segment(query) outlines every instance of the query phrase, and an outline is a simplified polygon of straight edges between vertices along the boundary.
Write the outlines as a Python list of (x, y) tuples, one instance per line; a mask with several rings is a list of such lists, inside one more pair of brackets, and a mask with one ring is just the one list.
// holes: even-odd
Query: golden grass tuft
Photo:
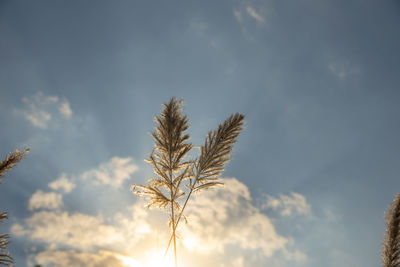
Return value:
[(149, 180), (147, 185), (133, 185), (131, 189), (135, 193), (141, 196), (145, 196), (149, 198), (148, 208), (155, 206), (163, 210), (167, 210), (170, 217), (169, 224), (171, 231), (171, 236), (166, 250), (166, 254), (173, 240), (174, 248), (175, 265), (177, 266), (176, 239), (176, 229), (182, 217), (186, 219), (184, 212), (186, 206), (192, 194), (221, 184), (219, 177), (223, 171), (232, 154), (233, 145), (236, 141), (238, 136), (243, 128), (244, 115), (236, 113), (230, 116), (223, 124), (219, 125), (217, 130), (210, 131), (207, 136), (204, 145), (200, 147), (200, 154), (196, 159), (186, 160), (187, 153), (194, 147), (189, 141), (190, 135), (185, 132), (188, 128), (188, 120), (186, 116), (182, 114), (182, 102), (173, 97), (169, 102), (163, 105), (163, 109), (160, 115), (154, 118), (157, 125), (154, 132), (150, 133), (154, 137), (155, 147), (149, 157), (146, 161), (153, 165), (154, 172), (156, 177)]
[(400, 204), (400, 194), (396, 194), (394, 199), (391, 205), (385, 215), (386, 221), (386, 226), (387, 226), (386, 230), (383, 244), (382, 259), (384, 267), (399, 267), (400, 265)]
[[(13, 152), (9, 154), (7, 154), (5, 159), (4, 160), (0, 162), (0, 184), (4, 177), (6, 172), (12, 169), (16, 164), (22, 160), (25, 155), (25, 154), (29, 152), (29, 149), (25, 149), (24, 151), (19, 151), (18, 149)], [(0, 264), (8, 266), (9, 265), (13, 264), (14, 261), (7, 250), (7, 245), (9, 242), (9, 235), (7, 234), (0, 234)], [(7, 218), (7, 214), (6, 212), (2, 212), (1, 214), (0, 212), (0, 225), (2, 224), (3, 220)]]

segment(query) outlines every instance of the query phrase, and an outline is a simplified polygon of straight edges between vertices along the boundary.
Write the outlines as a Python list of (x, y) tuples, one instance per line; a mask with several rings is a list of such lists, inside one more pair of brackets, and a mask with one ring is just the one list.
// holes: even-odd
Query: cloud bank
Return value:
[[(46, 193), (39, 190), (33, 194), (27, 208), (33, 213), (21, 223), (12, 224), (11, 233), (17, 238), (25, 239), (28, 244), (41, 244), (42, 249), (28, 256), (28, 265), (40, 264), (44, 266), (146, 266), (155, 254), (160, 253), (165, 249), (169, 234), (166, 214), (158, 211), (145, 209), (143, 200), (132, 197), (131, 204), (122, 203), (110, 216), (105, 217), (102, 213), (90, 214), (77, 210), (67, 210), (63, 204), (63, 194), (74, 194), (75, 182), (62, 173), (58, 178), (48, 184), (49, 188), (55, 191)], [(234, 178), (224, 178), (224, 186), (205, 191), (195, 196), (187, 208), (188, 225), (182, 222), (178, 228), (179, 239), (178, 244), (180, 263), (190, 263), (194, 267), (209, 265), (218, 266), (257, 266), (257, 260), (283, 254), (286, 261), (300, 261), (305, 259), (306, 255), (293, 247), (293, 242), (290, 237), (284, 237), (277, 232), (270, 218), (254, 205), (248, 187)], [(113, 157), (110, 161), (100, 164), (98, 168), (88, 170), (78, 177), (83, 183), (109, 185), (108, 192), (113, 193), (137, 168), (132, 159)], [(305, 201), (300, 194), (293, 193), (290, 197), (282, 197), (278, 199), (270, 199), (270, 203), (278, 202), (291, 207), (292, 203)]]
[(58, 193), (52, 192), (46, 193), (40, 190), (37, 190), (31, 197), (28, 204), (28, 208), (29, 210), (42, 209), (42, 208), (47, 209), (56, 209), (62, 206), (63, 205), (62, 196), (61, 194), (56, 194)]
[(190, 249), (208, 252), (215, 251), (223, 252), (225, 247), (229, 245), (237, 245), (243, 249), (261, 249), (263, 253), (266, 257), (272, 256), (276, 251), (284, 248), (288, 240), (277, 233), (269, 218), (254, 206), (248, 189), (244, 184), (233, 178), (224, 179), (225, 186), (213, 190), (209, 190), (198, 195), (191, 204), (188, 209), (189, 219), (189, 224), (183, 228), (183, 243)]

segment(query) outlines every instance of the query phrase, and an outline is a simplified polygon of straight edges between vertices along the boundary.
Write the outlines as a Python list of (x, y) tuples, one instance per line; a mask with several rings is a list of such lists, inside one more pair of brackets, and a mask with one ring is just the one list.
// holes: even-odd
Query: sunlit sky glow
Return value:
[[(157, 267), (161, 266), (170, 267), (174, 267), (174, 265), (173, 260), (169, 257), (165, 257), (163, 252), (164, 251), (152, 249), (154, 250), (146, 251), (146, 253), (144, 253), (148, 256), (142, 261), (144, 262), (140, 262), (132, 258), (123, 256), (118, 256), (124, 266), (131, 267)], [(182, 262), (179, 263), (183, 265), (184, 266), (186, 266), (186, 264)]]
[(148, 267), (159, 266), (169, 237), (166, 213), (144, 209), (145, 203), (129, 192), (131, 183), (144, 183), (153, 176), (151, 167), (143, 161), (153, 149), (153, 140), (148, 133), (155, 127), (153, 117), (161, 111), (161, 104), (176, 96), (185, 100), (184, 111), (189, 117), (191, 140), (195, 145), (201, 145), (207, 132), (213, 129), (233, 112), (246, 114), (246, 123), (224, 175), (225, 186), (196, 195), (187, 210), (189, 224), (179, 225), (178, 256), (181, 267), (264, 267), (335, 267), (339, 266), (366, 267), (380, 266), (380, 247), (385, 228), (384, 213), (395, 193), (400, 192), (400, 100), (399, 96), (400, 72), (400, 1), (326, 0), (140, 1), (36, 1), (2, 0), (0, 5), (0, 151), (2, 156), (16, 148), (30, 147), (31, 152), (4, 180), (0, 187), (0, 210), (9, 212), (9, 218), (0, 228), (0, 232), (11, 234), (10, 252), (19, 266), (83, 266)]

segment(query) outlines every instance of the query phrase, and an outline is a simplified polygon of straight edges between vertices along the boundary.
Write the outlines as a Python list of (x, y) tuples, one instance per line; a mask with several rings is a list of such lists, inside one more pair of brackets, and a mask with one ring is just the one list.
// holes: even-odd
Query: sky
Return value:
[(2, 0), (0, 5), (0, 154), (2, 158), (15, 149), (30, 148), (30, 153), (5, 178), (0, 186), (0, 211), (8, 211), (9, 217), (0, 228), (0, 233), (10, 233), (9, 250), (18, 266), (88, 266), (145, 267), (160, 266), (159, 258), (166, 246), (169, 236), (166, 212), (145, 208), (146, 202), (129, 191), (132, 184), (145, 184), (153, 175), (152, 168), (145, 161), (154, 147), (150, 132), (155, 128), (154, 118), (171, 97), (184, 98), (184, 113), (188, 116), (190, 141), (197, 146), (202, 145), (207, 132), (217, 128), (231, 113), (245, 113), (245, 125), (223, 175), (224, 186), (198, 193), (187, 206), (188, 224), (179, 225), (178, 254), (180, 266), (194, 267), (213, 266), (254, 267), (258, 266), (291, 267), (378, 266), (385, 227), (384, 214), (396, 193), (400, 192), (400, 104), (400, 53), (400, 2), (364, 0), (309, 0), (287, 1), (278, 0), (164, 1), (39, 1)]

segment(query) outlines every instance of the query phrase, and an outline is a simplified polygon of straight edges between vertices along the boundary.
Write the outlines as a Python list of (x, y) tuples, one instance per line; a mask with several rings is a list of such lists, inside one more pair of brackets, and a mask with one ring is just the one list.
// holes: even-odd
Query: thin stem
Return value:
[[(173, 182), (174, 182), (173, 177), (172, 166), (172, 162), (171, 147), (169, 150), (169, 164), (170, 162), (169, 174), (171, 182), (170, 184), (171, 204), (171, 212), (172, 230), (172, 234), (174, 241), (174, 257), (175, 267), (179, 266), (178, 265), (177, 261), (176, 242), (176, 235), (175, 231), (176, 227), (175, 226), (174, 207), (175, 196), (176, 196), (174, 189)], [(171, 145), (171, 140), (170, 142), (170, 147)]]
[[(181, 218), (184, 210), (193, 191), (195, 184), (196, 184), (199, 177), (200, 176), (199, 173), (197, 173), (195, 179), (187, 197), (181, 210), (181, 211), (178, 216), (176, 222), (174, 230), (175, 229), (176, 229)], [(169, 248), (171, 244), (172, 239), (174, 239), (174, 246), (175, 244), (175, 234), (174, 234), (170, 237), (168, 245), (164, 254), (164, 258), (165, 258), (168, 252)]]
[[(177, 261), (176, 244), (175, 231), (176, 227), (175, 229), (174, 216), (174, 203), (172, 200), (171, 206), (171, 210), (172, 224), (173, 230), (172, 234), (174, 241), (174, 255), (175, 267), (177, 267)], [(172, 196), (172, 191), (171, 194)]]

